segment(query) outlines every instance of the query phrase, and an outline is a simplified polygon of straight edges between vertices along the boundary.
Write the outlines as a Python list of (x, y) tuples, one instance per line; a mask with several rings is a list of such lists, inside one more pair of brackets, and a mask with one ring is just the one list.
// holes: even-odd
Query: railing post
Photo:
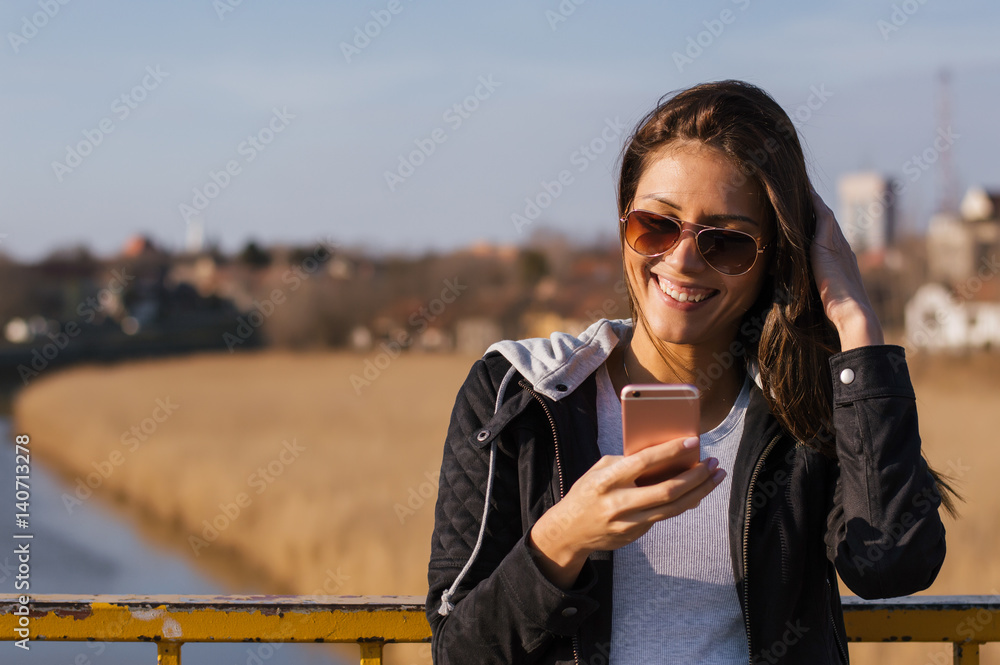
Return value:
[(980, 661), (979, 656), (979, 651), (980, 643), (976, 642), (970, 642), (966, 643), (953, 643), (953, 661), (954, 665), (979, 665)]
[(360, 665), (381, 665), (384, 642), (360, 642), (361, 656)]
[(181, 665), (181, 649), (182, 643), (172, 642), (157, 642), (157, 661), (158, 665)]

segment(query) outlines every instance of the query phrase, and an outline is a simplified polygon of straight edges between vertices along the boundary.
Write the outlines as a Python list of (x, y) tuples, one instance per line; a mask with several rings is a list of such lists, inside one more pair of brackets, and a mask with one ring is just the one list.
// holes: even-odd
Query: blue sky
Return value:
[[(23, 260), (37, 259), (56, 248), (82, 244), (109, 255), (139, 231), (172, 248), (182, 248), (192, 212), (225, 250), (237, 249), (248, 240), (290, 243), (322, 239), (378, 251), (448, 250), (478, 241), (521, 243), (536, 225), (554, 227), (584, 241), (615, 233), (614, 169), (623, 136), (609, 128), (633, 123), (669, 91), (711, 79), (744, 78), (770, 91), (792, 115), (813, 96), (814, 110), (800, 110), (798, 123), (817, 188), (834, 207), (837, 176), (868, 167), (902, 176), (908, 160), (932, 146), (938, 128), (936, 75), (943, 66), (951, 69), (953, 144), (949, 149), (961, 187), (979, 183), (1000, 188), (1000, 137), (995, 120), (1000, 103), (1000, 8), (990, 2), (928, 0), (804, 3), (746, 0), (611, 3), (605, 0), (475, 3), (410, 0), (362, 2), (191, 0), (164, 2), (9, 0), (0, 7), (0, 116), (4, 129), (0, 152), (0, 250)], [(928, 170), (905, 193), (902, 214), (918, 227), (934, 207), (940, 180), (936, 167)], [(526, 198), (548, 205), (520, 234), (511, 217), (526, 214)], [(552, 198), (543, 195), (565, 170), (571, 175)], [(694, 57), (678, 64), (675, 52)]]

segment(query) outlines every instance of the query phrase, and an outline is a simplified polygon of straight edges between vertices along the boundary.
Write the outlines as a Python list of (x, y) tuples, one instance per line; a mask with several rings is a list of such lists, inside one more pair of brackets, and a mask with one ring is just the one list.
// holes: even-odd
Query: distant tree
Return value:
[(521, 252), (518, 260), (520, 276), (524, 283), (528, 285), (534, 285), (544, 277), (549, 274), (548, 261), (545, 254), (540, 251), (532, 249), (526, 249)]
[(308, 259), (321, 262), (328, 260), (331, 254), (330, 247), (318, 244), (309, 246), (293, 248), (288, 255), (288, 262), (294, 265), (300, 265)]
[(97, 263), (97, 262), (88, 246), (82, 244), (75, 245), (57, 248), (50, 252), (41, 262), (42, 264), (53, 263), (70, 263), (91, 266)]
[(255, 269), (262, 268), (269, 266), (271, 262), (271, 257), (269, 253), (258, 246), (255, 241), (251, 240), (245, 246), (238, 255), (238, 261)]

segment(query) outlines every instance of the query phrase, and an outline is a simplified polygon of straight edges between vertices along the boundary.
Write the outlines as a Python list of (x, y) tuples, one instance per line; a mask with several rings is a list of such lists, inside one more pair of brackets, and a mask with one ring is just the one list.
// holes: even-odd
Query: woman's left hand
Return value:
[(857, 347), (884, 343), (883, 332), (864, 287), (857, 260), (832, 211), (813, 188), (812, 194), (816, 215), (816, 232), (811, 248), (811, 260), (813, 272), (826, 315), (838, 331), (843, 351)]

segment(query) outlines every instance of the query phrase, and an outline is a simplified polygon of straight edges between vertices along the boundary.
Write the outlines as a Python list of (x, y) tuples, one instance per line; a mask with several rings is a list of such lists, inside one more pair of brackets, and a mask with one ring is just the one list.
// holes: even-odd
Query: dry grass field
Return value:
[[(370, 384), (355, 389), (350, 375), (364, 376), (366, 357), (351, 354), (263, 352), (249, 355), (204, 355), (107, 367), (80, 367), (41, 378), (17, 398), (14, 411), (18, 430), (31, 433), (37, 453), (86, 501), (86, 483), (96, 486), (94, 495), (118, 508), (149, 536), (227, 581), (234, 592), (367, 594), (423, 594), (442, 442), (455, 393), (474, 358), (415, 354), (398, 357), (376, 375), (369, 366)], [(910, 364), (917, 391), (926, 454), (935, 466), (955, 477), (966, 499), (959, 521), (948, 520), (949, 556), (931, 594), (1000, 594), (1000, 558), (996, 553), (996, 508), (1000, 502), (1000, 355), (963, 358), (916, 359)], [(937, 645), (852, 645), (852, 657), (856, 663), (942, 663), (948, 648)], [(395, 651), (397, 663), (429, 663), (425, 647)], [(986, 647), (983, 662), (1000, 663), (1000, 647)]]

